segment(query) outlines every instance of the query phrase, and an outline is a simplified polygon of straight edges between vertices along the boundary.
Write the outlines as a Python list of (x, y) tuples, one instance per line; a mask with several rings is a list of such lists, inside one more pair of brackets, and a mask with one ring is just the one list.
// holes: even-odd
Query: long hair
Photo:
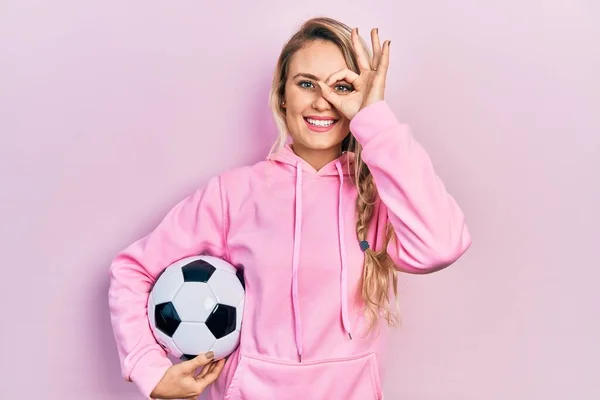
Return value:
[[(318, 17), (304, 22), (297, 32), (284, 45), (277, 62), (273, 77), (269, 101), (279, 133), (278, 137), (270, 152), (280, 150), (286, 143), (288, 132), (285, 120), (285, 110), (282, 105), (291, 60), (296, 52), (312, 41), (323, 40), (334, 44), (341, 50), (348, 68), (360, 74), (356, 55), (351, 42), (351, 28), (336, 20), (325, 17)], [(391, 326), (397, 322), (397, 313), (391, 308), (390, 287), (394, 295), (397, 299), (397, 277), (394, 264), (387, 251), (389, 243), (393, 236), (391, 227), (388, 222), (385, 240), (378, 250), (369, 248), (365, 252), (361, 294), (365, 305), (365, 313), (369, 322), (369, 330), (374, 326), (381, 315)], [(368, 231), (378, 196), (371, 172), (361, 157), (362, 147), (350, 132), (342, 143), (342, 151), (355, 153), (354, 173), (352, 179), (358, 190), (357, 204), (356, 233), (359, 241), (367, 240)], [(361, 43), (367, 53), (372, 54), (362, 39)]]

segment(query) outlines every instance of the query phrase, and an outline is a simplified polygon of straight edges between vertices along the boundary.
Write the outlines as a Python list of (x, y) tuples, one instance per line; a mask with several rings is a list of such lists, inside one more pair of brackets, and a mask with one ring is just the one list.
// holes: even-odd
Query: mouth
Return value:
[(329, 117), (318, 117), (310, 116), (303, 118), (306, 123), (308, 128), (316, 132), (325, 132), (330, 130), (336, 125), (339, 120), (335, 118)]

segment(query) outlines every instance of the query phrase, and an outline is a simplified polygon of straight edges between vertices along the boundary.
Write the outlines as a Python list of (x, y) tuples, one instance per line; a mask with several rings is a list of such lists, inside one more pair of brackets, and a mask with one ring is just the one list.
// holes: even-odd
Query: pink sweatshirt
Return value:
[[(146, 314), (146, 298), (160, 272), (169, 264), (184, 257), (204, 253), (223, 258), (245, 271), (246, 297), (240, 347), (229, 357), (218, 380), (208, 388), (210, 400), (358, 400), (381, 399), (386, 331), (385, 321), (367, 335), (360, 297), (363, 256), (355, 231), (357, 190), (350, 180), (353, 158), (348, 152), (317, 171), (296, 155), (288, 146), (269, 159), (250, 166), (233, 169), (213, 178), (170, 211), (154, 231), (119, 254), (110, 268), (109, 305), (123, 376), (136, 384), (147, 398), (172, 363), (152, 336)], [(350, 129), (363, 147), (363, 160), (370, 168), (380, 195), (368, 238), (371, 247), (380, 249), (386, 223), (390, 221), (398, 239), (388, 250), (401, 271), (412, 273), (428, 273), (444, 268), (458, 259), (471, 244), (463, 213), (434, 171), (430, 158), (413, 137), (409, 126), (399, 122), (386, 102), (380, 101), (361, 110), (351, 121)]]

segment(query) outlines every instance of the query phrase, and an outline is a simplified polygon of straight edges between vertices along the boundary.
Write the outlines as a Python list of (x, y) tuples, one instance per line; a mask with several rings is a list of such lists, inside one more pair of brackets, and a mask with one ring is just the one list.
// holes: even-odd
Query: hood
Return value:
[(291, 293), (294, 316), (294, 327), (296, 348), (300, 361), (302, 361), (302, 322), (298, 298), (298, 278), (300, 246), (302, 245), (302, 179), (304, 174), (327, 177), (336, 176), (339, 182), (338, 201), (338, 237), (340, 253), (340, 285), (341, 307), (340, 312), (344, 330), (352, 340), (352, 334), (348, 312), (347, 273), (347, 255), (344, 234), (344, 220), (342, 214), (343, 184), (353, 184), (349, 175), (354, 173), (354, 153), (344, 152), (341, 156), (327, 164), (318, 171), (303, 159), (295, 154), (289, 143), (277, 152), (271, 155), (267, 159), (278, 163), (278, 166), (295, 177), (295, 198), (294, 225), (292, 268), (292, 284)]
[(300, 168), (302, 172), (317, 176), (339, 176), (339, 173), (337, 165), (339, 163), (342, 169), (344, 175), (349, 175), (354, 173), (354, 166), (355, 154), (351, 152), (344, 152), (341, 156), (327, 164), (317, 171), (307, 162), (296, 154), (292, 149), (291, 144), (287, 144), (278, 151), (270, 155), (267, 160), (275, 161), (285, 170), (291, 174), (296, 174), (296, 170)]

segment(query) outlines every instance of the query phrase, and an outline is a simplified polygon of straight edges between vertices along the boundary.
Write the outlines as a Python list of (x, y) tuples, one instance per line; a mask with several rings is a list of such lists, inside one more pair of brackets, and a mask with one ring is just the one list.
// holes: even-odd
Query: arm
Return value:
[(401, 271), (412, 273), (427, 273), (439, 270), (448, 266), (457, 260), (471, 245), (471, 238), (465, 223), (465, 217), (454, 199), (447, 191), (443, 183), (435, 173), (431, 160), (423, 148), (413, 137), (409, 127), (399, 122), (385, 101), (379, 101), (364, 108), (351, 120), (350, 128), (357, 141), (363, 146), (362, 159), (371, 171), (381, 202), (376, 242), (380, 242), (384, 239), (386, 222), (390, 222), (393, 228), (396, 240), (389, 241), (388, 252)]
[(223, 201), (219, 178), (213, 178), (203, 187), (177, 204), (150, 234), (129, 246), (116, 256), (110, 268), (109, 309), (123, 377), (129, 381), (133, 381), (147, 398), (172, 364), (162, 347), (158, 345), (149, 327), (146, 311), (148, 295), (160, 273), (171, 263), (182, 258), (206, 252), (218, 257), (226, 257), (227, 249), (224, 238), (224, 218)]

